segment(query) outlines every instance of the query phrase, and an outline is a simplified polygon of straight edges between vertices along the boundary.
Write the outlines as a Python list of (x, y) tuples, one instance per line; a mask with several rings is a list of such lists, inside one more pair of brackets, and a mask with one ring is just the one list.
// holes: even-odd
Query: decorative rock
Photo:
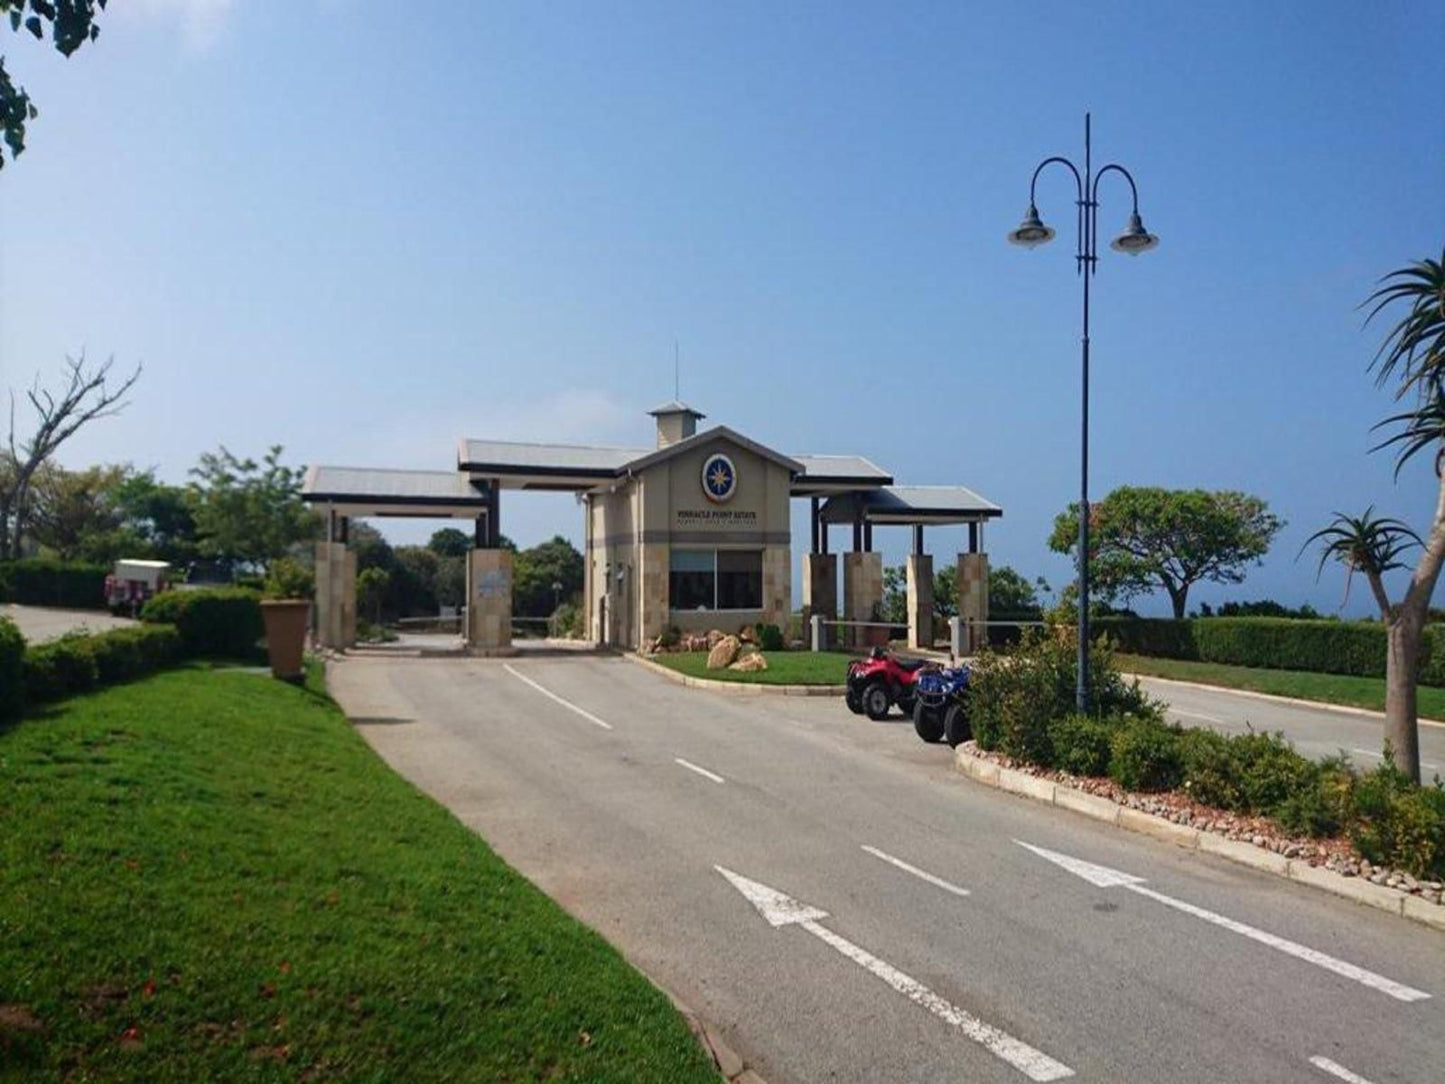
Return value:
[(766, 658), (761, 652), (754, 651), (749, 653), (730, 665), (728, 669), (739, 672), (756, 672), (768, 669), (768, 664)]
[(707, 649), (710, 650), (719, 642), (725, 638), (725, 634), (717, 629), (712, 629), (707, 632), (706, 637)]
[(706, 668), (710, 670), (727, 668), (736, 660), (740, 650), (740, 642), (736, 636), (724, 636), (709, 651)]

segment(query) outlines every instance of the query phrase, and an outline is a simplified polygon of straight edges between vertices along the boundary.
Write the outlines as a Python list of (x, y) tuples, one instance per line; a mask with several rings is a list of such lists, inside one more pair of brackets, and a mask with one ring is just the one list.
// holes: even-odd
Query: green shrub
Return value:
[(1239, 812), (1272, 814), (1289, 798), (1312, 788), (1317, 769), (1314, 763), (1298, 754), (1279, 734), (1247, 733), (1229, 738), (1229, 748), (1239, 786), (1242, 803)]
[[(970, 675), (971, 713), (974, 736), (982, 749), (995, 750), (1044, 766), (1053, 766), (1054, 752), (1050, 724), (1076, 712), (1077, 651), (1072, 643), (1031, 629), (1009, 653), (982, 652)], [(1118, 716), (1162, 720), (1162, 706), (1148, 697), (1136, 682), (1125, 682), (1114, 666), (1111, 647), (1101, 640), (1090, 647), (1089, 704), (1098, 717)]]
[(174, 624), (180, 635), (183, 651), (188, 656), (246, 658), (253, 656), (264, 633), (258, 595), (253, 591), (237, 588), (194, 590), (177, 589), (161, 593), (147, 602), (141, 614), (142, 622)]
[(1052, 720), (1047, 729), (1055, 766), (1074, 775), (1100, 777), (1108, 774), (1113, 733), (1124, 723), (1120, 716), (1115, 716), (1099, 719), (1075, 713)]
[(1131, 719), (1115, 731), (1111, 741), (1110, 776), (1125, 789), (1148, 792), (1170, 790), (1179, 786), (1182, 776), (1182, 760), (1179, 730), (1151, 719)]
[(1315, 766), (1309, 783), (1287, 797), (1272, 813), (1288, 832), (1319, 838), (1336, 836), (1349, 821), (1355, 774), (1344, 757), (1330, 758)]
[(89, 637), (89, 644), (97, 666), (99, 685), (106, 685), (126, 681), (172, 664), (181, 659), (181, 638), (175, 626), (158, 624), (122, 628)]
[(1445, 792), (1439, 785), (1417, 788), (1387, 760), (1373, 770), (1358, 777), (1353, 789), (1352, 818), (1348, 835), (1358, 851), (1373, 863), (1401, 868), (1416, 876), (1434, 878), (1445, 876)]
[(1179, 745), (1181, 764), (1181, 787), (1188, 795), (1200, 803), (1224, 810), (1237, 811), (1243, 809), (1244, 799), (1238, 776), (1237, 765), (1232, 756), (1229, 737), (1210, 730), (1190, 729), (1180, 734)]
[(0, 616), (0, 723), (18, 717), (24, 706), (23, 675), (23, 658), (25, 650), (25, 642), (17, 627), (9, 618)]
[(563, 602), (548, 619), (548, 632), (551, 637), (572, 639), (581, 638), (583, 634), (582, 626), (583, 620), (581, 609), (573, 602)]
[(96, 658), (90, 642), (91, 637), (82, 633), (69, 635), (28, 648), (24, 657), (24, 684), (26, 700), (32, 703), (44, 703), (91, 690), (98, 684), (99, 674)]
[(22, 604), (70, 608), (101, 609), (105, 608), (104, 582), (109, 570), (103, 566), (85, 563), (65, 562), (48, 558), (28, 558), (7, 563), (0, 578), (5, 600)]
[(776, 624), (759, 622), (755, 627), (759, 647), (764, 651), (783, 651), (786, 645), (783, 633), (780, 627)]
[(263, 588), (263, 596), (268, 599), (310, 599), (314, 597), (316, 589), (315, 577), (312, 570), (289, 558), (280, 558), (271, 563)]

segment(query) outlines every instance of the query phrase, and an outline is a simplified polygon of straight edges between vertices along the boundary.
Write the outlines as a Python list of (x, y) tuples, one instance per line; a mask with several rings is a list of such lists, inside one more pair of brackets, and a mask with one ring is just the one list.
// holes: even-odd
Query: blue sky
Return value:
[[(128, 460), (179, 481), (200, 452), (222, 442), (241, 453), (282, 442), (293, 461), (446, 469), (460, 436), (647, 444), (646, 409), (671, 395), (673, 342), (681, 342), (683, 396), (710, 416), (787, 452), (862, 452), (910, 483), (966, 483), (1006, 508), (987, 540), (994, 559), (1061, 585), (1070, 567), (1044, 547), (1052, 517), (1077, 491), (1079, 289), (1069, 237), (1031, 252), (1004, 243), (1025, 208), (1030, 171), (1047, 154), (1081, 155), (1083, 112), (1093, 110), (1096, 162), (1122, 161), (1138, 178), (1145, 221), (1164, 243), (1138, 260), (1106, 252), (1095, 281), (1092, 494), (1126, 483), (1246, 489), (1289, 520), (1266, 563), (1238, 588), (1198, 588), (1192, 601), (1265, 596), (1337, 609), (1344, 580), (1294, 555), (1332, 511), (1376, 507), (1426, 528), (1437, 487), (1423, 461), (1394, 481), (1368, 430), (1392, 405), (1364, 371), (1380, 336), (1356, 308), (1382, 272), (1440, 251), (1445, 238), (1445, 99), (1437, 76), (1445, 29), (1439, 3), (974, 5), (722, 4), (385, 5), (345, 0), (115, 0), (98, 41), (66, 61), (22, 38), (2, 38), (8, 66), (41, 106), (24, 157), (0, 172), (0, 381), (20, 386), (80, 349), (146, 368), (131, 408), (68, 446), (65, 463)], [(522, 544), (582, 529), (570, 497), (511, 499), (503, 528)], [(1068, 224), (1073, 184), (1058, 173), (1040, 181), (1040, 211)], [(1105, 181), (1101, 228), (1118, 229), (1128, 213), (1127, 187)], [(876, 535), (891, 561), (907, 548), (902, 529)], [(942, 557), (959, 549), (960, 533), (939, 531), (929, 547)], [(799, 501), (794, 540), (807, 538)]]

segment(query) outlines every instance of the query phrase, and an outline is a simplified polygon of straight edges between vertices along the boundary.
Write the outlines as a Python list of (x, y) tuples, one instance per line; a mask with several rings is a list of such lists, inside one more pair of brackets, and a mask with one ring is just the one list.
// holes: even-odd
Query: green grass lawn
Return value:
[(842, 652), (823, 652), (792, 651), (765, 653), (769, 667), (766, 671), (741, 672), (724, 669), (711, 671), (706, 668), (707, 652), (694, 652), (661, 654), (653, 657), (653, 661), (684, 674), (694, 677), (736, 682), (787, 685), (842, 685), (846, 681), (846, 663), (857, 656)]
[(251, 673), (191, 667), (76, 699), (0, 733), (0, 1079), (88, 1081), (699, 1081), (717, 1082), (716, 1074), (668, 1000), (608, 946), (503, 863), (477, 836), (385, 766), (323, 693)]
[[(1276, 670), (1119, 654), (1115, 656), (1118, 667), (1127, 672), (1201, 683), (1383, 711), (1385, 699), (1385, 683), (1383, 679), (1296, 671)], [(1432, 719), (1445, 719), (1445, 689), (1418, 686), (1418, 703), (1420, 716)]]

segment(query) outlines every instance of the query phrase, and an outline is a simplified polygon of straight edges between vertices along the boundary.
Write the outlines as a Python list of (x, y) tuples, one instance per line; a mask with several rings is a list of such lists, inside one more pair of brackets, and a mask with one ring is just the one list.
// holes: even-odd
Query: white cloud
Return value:
[(149, 16), (176, 20), (180, 25), (182, 40), (186, 48), (198, 52), (204, 52), (214, 45), (223, 32), (230, 14), (235, 7), (234, 0), (133, 0), (129, 5)]

